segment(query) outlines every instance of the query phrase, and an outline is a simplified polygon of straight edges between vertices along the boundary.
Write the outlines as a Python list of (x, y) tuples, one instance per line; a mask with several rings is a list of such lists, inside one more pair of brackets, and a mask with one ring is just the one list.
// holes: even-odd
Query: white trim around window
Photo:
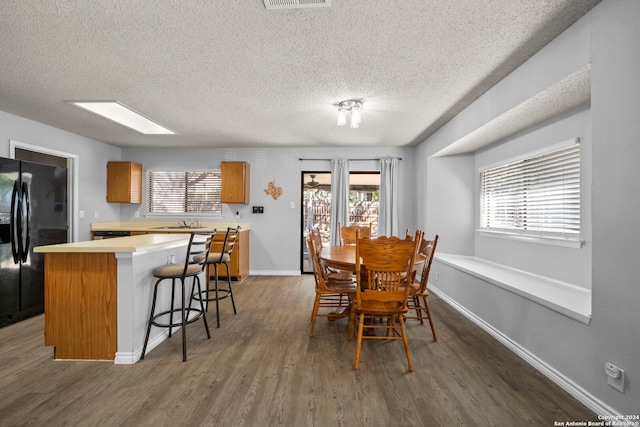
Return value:
[(583, 242), (580, 238), (581, 228), (581, 182), (580, 150), (579, 137), (517, 158), (506, 160), (498, 164), (480, 169), (480, 227), (477, 231), (482, 235), (514, 239), (525, 241), (580, 248)]
[(221, 171), (202, 170), (196, 171), (171, 171), (149, 170), (146, 175), (146, 215), (151, 216), (174, 215), (220, 216), (222, 212), (221, 193)]

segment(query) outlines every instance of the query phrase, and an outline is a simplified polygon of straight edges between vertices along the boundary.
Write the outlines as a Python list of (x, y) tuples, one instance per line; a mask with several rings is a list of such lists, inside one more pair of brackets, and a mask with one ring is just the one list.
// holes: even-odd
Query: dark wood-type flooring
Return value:
[(330, 322), (319, 317), (313, 338), (308, 337), (309, 317), (313, 299), (313, 276), (289, 277), (252, 277), (234, 285), (238, 315), (233, 315), (228, 298), (222, 302), (220, 330), (215, 328), (215, 312), (209, 311), (212, 338), (207, 341), (201, 321), (187, 326), (189, 361), (182, 363), (180, 332), (150, 352), (144, 360), (133, 365), (115, 365), (109, 362), (53, 361), (53, 349), (43, 345), (43, 315), (0, 329), (0, 426), (435, 426), (553, 426), (555, 421), (578, 421), (597, 420), (593, 413), (434, 295), (430, 298), (439, 340), (433, 343), (429, 328), (408, 320), (409, 340), (415, 371), (409, 374), (401, 341), (364, 341), (359, 372), (352, 370), (356, 341), (346, 341), (347, 319)]

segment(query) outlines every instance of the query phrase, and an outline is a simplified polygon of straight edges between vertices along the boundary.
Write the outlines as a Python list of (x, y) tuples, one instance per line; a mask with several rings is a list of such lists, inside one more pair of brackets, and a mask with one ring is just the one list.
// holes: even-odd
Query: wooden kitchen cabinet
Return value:
[(221, 179), (222, 183), (221, 196), (221, 202), (228, 204), (246, 204), (250, 203), (250, 164), (246, 162), (234, 161), (223, 161), (221, 164)]
[(142, 203), (142, 164), (131, 162), (107, 162), (107, 202), (112, 203)]
[[(249, 276), (249, 244), (250, 230), (241, 230), (237, 238), (229, 263), (230, 275), (233, 280), (241, 281)], [(226, 230), (218, 230), (210, 251), (218, 253), (222, 250), (222, 245), (226, 234)], [(225, 266), (219, 266), (218, 269), (219, 280), (226, 280), (227, 276), (227, 272)], [(213, 281), (215, 272), (214, 267), (211, 265), (210, 273)]]

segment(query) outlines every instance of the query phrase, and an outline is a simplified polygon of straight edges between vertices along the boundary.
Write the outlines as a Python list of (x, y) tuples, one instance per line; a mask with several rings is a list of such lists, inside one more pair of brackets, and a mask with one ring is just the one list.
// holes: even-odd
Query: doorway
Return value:
[(21, 160), (33, 161), (60, 167), (66, 167), (68, 180), (67, 187), (68, 237), (68, 241), (73, 242), (77, 241), (78, 231), (78, 211), (76, 207), (78, 198), (78, 185), (79, 155), (46, 148), (13, 140), (10, 140), (10, 158)]
[[(313, 273), (313, 269), (306, 244), (306, 238), (312, 229), (318, 229), (322, 238), (323, 247), (329, 245), (331, 233), (331, 173), (327, 171), (302, 171), (301, 175), (302, 187), (301, 202), (302, 224), (301, 237), (301, 271), (304, 275)], [(349, 187), (349, 219), (351, 225), (365, 225), (372, 224), (372, 235), (377, 236), (379, 206), (380, 172), (350, 172)]]

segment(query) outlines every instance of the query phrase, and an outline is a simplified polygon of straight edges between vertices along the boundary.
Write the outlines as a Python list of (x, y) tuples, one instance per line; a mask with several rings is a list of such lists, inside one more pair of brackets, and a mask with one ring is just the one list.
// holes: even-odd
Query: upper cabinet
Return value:
[(107, 162), (107, 202), (112, 203), (142, 203), (142, 165), (134, 162)]
[(246, 162), (230, 161), (223, 161), (221, 164), (221, 177), (222, 183), (221, 202), (228, 204), (246, 204), (250, 203), (250, 164)]

